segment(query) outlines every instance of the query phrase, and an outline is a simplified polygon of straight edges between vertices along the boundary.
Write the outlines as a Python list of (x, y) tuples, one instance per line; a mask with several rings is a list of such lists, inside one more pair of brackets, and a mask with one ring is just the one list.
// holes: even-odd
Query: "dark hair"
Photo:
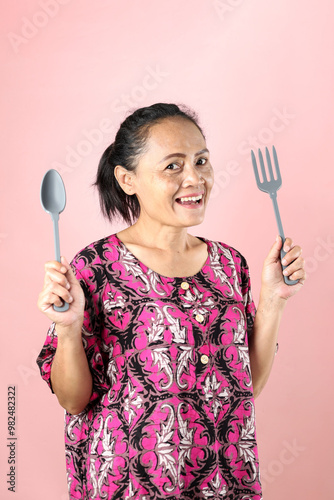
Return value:
[(204, 137), (204, 135), (198, 123), (198, 119), (195, 112), (183, 105), (168, 104), (164, 103), (158, 103), (147, 107), (139, 108), (126, 118), (121, 125), (115, 137), (115, 141), (104, 152), (99, 163), (97, 175), (95, 184), (98, 189), (101, 208), (103, 215), (111, 220), (115, 217), (120, 217), (126, 222), (130, 224), (136, 220), (139, 216), (140, 210), (140, 206), (136, 195), (127, 195), (120, 186), (114, 174), (114, 169), (117, 165), (121, 165), (129, 171), (134, 171), (137, 166), (139, 158), (145, 151), (146, 143), (149, 133), (151, 127), (165, 119), (172, 117), (181, 117), (190, 121), (196, 125)]

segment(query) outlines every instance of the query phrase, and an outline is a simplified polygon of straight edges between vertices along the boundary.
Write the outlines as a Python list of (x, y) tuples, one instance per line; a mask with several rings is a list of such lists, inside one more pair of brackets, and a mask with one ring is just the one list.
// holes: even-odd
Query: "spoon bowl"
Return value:
[[(58, 226), (59, 214), (64, 210), (66, 203), (66, 195), (64, 183), (59, 173), (55, 169), (50, 169), (45, 174), (42, 181), (40, 193), (40, 198), (43, 209), (50, 214), (53, 222), (54, 235), (55, 253), (56, 260), (60, 262), (59, 227)], [(54, 311), (63, 312), (69, 309), (69, 304), (65, 302), (60, 307), (53, 305)]]
[(41, 203), (45, 211), (50, 214), (60, 214), (64, 210), (66, 203), (66, 194), (64, 184), (62, 179), (59, 173), (55, 169), (51, 169), (46, 172), (42, 181), (41, 190)]

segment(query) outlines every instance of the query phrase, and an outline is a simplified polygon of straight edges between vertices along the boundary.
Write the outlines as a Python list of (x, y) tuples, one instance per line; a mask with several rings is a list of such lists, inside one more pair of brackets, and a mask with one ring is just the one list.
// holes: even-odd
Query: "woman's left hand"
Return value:
[(289, 285), (285, 284), (282, 272), (282, 266), (280, 254), (280, 250), (282, 245), (282, 240), (280, 236), (278, 236), (269, 253), (264, 262), (262, 274), (262, 286), (268, 293), (273, 294), (282, 299), (287, 299), (297, 293), (302, 287), (306, 278), (304, 267), (305, 262), (302, 256), (302, 250), (300, 246), (294, 245), (291, 238), (286, 238), (285, 240), (283, 249), (287, 252), (284, 258), (283, 265), (287, 266), (285, 270), (290, 279), (294, 280), (298, 279), (299, 281), (294, 285)]

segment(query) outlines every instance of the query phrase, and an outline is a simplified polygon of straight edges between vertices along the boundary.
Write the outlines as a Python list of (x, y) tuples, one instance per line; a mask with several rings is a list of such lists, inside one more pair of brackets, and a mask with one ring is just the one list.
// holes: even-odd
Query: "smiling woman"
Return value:
[[(190, 235), (187, 230), (203, 221), (213, 183), (213, 172), (205, 139), (194, 114), (173, 104), (160, 103), (136, 111), (122, 123), (113, 143), (104, 153), (99, 165), (96, 183), (103, 213), (111, 220), (119, 215), (130, 225), (126, 229), (93, 243), (78, 253), (69, 265), (66, 259), (46, 264), (45, 283), (38, 302), (40, 308), (53, 322), (38, 360), (42, 375), (66, 411), (65, 444), (70, 498), (156, 500), (223, 498), (237, 500), (262, 498), (256, 439), (254, 400), (267, 381), (274, 358), (279, 324), (286, 300), (301, 288), (305, 279), (300, 247), (294, 246), (288, 237), (285, 242), (287, 269), (298, 284), (290, 287), (284, 283), (279, 256), (282, 241), (278, 238), (272, 247), (264, 264), (260, 299), (257, 313), (252, 299), (248, 267), (245, 258), (235, 249), (226, 244)], [(54, 312), (53, 305), (60, 305), (61, 299), (70, 302), (70, 309), (64, 313)]]
[[(124, 188), (127, 184), (119, 185), (120, 176), (119, 169), (120, 165), (124, 173), (128, 174), (125, 180), (137, 171), (138, 164), (141, 159), (145, 166), (151, 161), (152, 171), (157, 173), (169, 170), (173, 164), (168, 160), (185, 157), (185, 152), (178, 152), (177, 144), (172, 144), (176, 149), (172, 152), (165, 142), (167, 138), (164, 133), (159, 132), (162, 126), (167, 132), (173, 124), (179, 123), (178, 131), (183, 130), (184, 126), (193, 124), (192, 133), (195, 129), (198, 143), (205, 144), (205, 139), (202, 131), (198, 124), (195, 113), (184, 107), (184, 111), (174, 104), (156, 104), (150, 107), (138, 109), (122, 123), (116, 135), (114, 143), (109, 146), (104, 153), (99, 164), (96, 184), (99, 190), (102, 212), (111, 220), (116, 216), (120, 216), (129, 224), (138, 218), (140, 210), (138, 195)], [(146, 158), (146, 154), (150, 154), (150, 159)], [(152, 141), (152, 134), (156, 136)], [(153, 145), (154, 150), (150, 151)]]

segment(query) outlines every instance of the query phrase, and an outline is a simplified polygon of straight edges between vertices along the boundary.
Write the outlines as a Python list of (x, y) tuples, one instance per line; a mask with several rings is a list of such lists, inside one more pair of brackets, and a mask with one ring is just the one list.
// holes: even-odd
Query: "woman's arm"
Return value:
[[(62, 407), (72, 414), (77, 414), (84, 410), (90, 399), (92, 392), (92, 378), (82, 340), (82, 331), (84, 308), (84, 296), (83, 291), (70, 266), (66, 260), (62, 257), (62, 264), (55, 261), (50, 262), (45, 265), (45, 277), (43, 290), (39, 296), (38, 307), (54, 323), (57, 336), (57, 346), (51, 369), (51, 385)], [(55, 312), (52, 305), (61, 306), (61, 299), (70, 303), (70, 308), (65, 312)]]
[(254, 323), (253, 332), (249, 340), (249, 350), (253, 387), (253, 391), (255, 399), (260, 394), (269, 377), (273, 363), (276, 350), (278, 333), (279, 328), (282, 315), (286, 304), (286, 300), (275, 297), (271, 297), (263, 293), (260, 297), (259, 303), (256, 314)]
[(56, 352), (51, 369), (51, 382), (53, 390), (56, 395), (61, 406), (72, 414), (77, 414), (83, 411), (89, 402), (92, 392), (92, 378), (88, 363), (87, 357), (82, 342), (81, 331), (82, 323), (72, 327), (56, 327), (58, 342)]
[(262, 275), (262, 283), (259, 301), (254, 323), (253, 332), (249, 339), (249, 352), (253, 386), (254, 398), (260, 394), (268, 379), (271, 371), (275, 354), (279, 328), (282, 315), (288, 299), (300, 290), (304, 283), (306, 276), (304, 269), (304, 260), (301, 256), (302, 251), (299, 246), (293, 246), (291, 238), (286, 238), (284, 246), (284, 250), (288, 252), (285, 257), (287, 268), (287, 275), (292, 279), (299, 279), (298, 283), (294, 285), (286, 285), (283, 280), (280, 257), (280, 251), (282, 244), (281, 238), (277, 237), (276, 241), (272, 247), (264, 263)]

